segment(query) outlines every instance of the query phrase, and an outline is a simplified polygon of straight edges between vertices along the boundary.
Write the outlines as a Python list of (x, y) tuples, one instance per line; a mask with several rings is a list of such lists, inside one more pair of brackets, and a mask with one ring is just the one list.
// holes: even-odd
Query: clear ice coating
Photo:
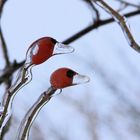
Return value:
[(127, 21), (125, 17), (120, 15), (120, 14), (107, 4), (105, 1), (101, 0), (94, 0), (94, 2), (110, 14), (113, 18), (120, 26), (124, 34), (126, 39), (131, 47), (137, 51), (140, 52), (140, 46), (138, 45), (133, 37), (133, 35), (132, 35), (130, 30), (130, 26)]
[(42, 93), (38, 99), (29, 110), (26, 114), (20, 125), (17, 136), (16, 140), (28, 140), (29, 134), (30, 129), (32, 124), (33, 124), (33, 122), (37, 116), (42, 107), (50, 100), (53, 94), (55, 94), (55, 91), (57, 91), (51, 88), (53, 87), (50, 87), (46, 92)]
[(31, 50), (32, 53), (30, 54), (35, 55), (38, 53), (39, 49), (39, 48), (38, 44), (34, 44), (36, 45), (31, 49), (32, 51)]
[[(4, 94), (2, 101), (2, 104), (0, 110), (1, 115), (0, 118), (0, 122), (1, 122), (0, 126), (0, 130), (1, 132), (3, 128), (7, 123), (11, 116), (12, 112), (12, 105), (13, 99), (16, 94), (18, 91), (32, 80), (32, 75), (31, 68), (32, 70), (32, 65), (30, 66), (27, 64), (26, 66), (26, 61), (23, 67), (19, 73), (19, 75), (15, 78), (17, 78), (15, 82), (14, 83), (7, 92), (8, 93)], [(6, 105), (7, 107), (5, 111), (5, 115), (2, 111), (2, 108), (3, 110)], [(4, 115), (3, 119), (2, 116), (2, 115)]]
[(84, 75), (76, 74), (75, 76), (74, 74), (72, 85), (77, 85), (89, 82), (90, 80), (90, 78), (89, 77)]
[[(36, 117), (41, 109), (49, 100), (46, 100), (44, 103), (40, 104), (40, 105), (35, 111), (36, 106), (38, 106), (38, 105), (41, 101), (44, 95), (41, 95), (39, 98), (30, 109), (27, 113), (22, 121), (18, 130), (18, 134), (16, 140), (21, 140), (22, 137), (22, 140), (28, 140), (29, 132), (31, 126)], [(36, 113), (31, 117), (32, 112)], [(28, 121), (30, 117), (30, 122), (28, 122)], [(26, 134), (25, 131), (25, 126), (27, 130), (26, 129)]]
[(53, 55), (59, 54), (72, 53), (74, 50), (75, 49), (70, 46), (66, 45), (65, 45), (59, 42), (55, 44), (53, 52)]
[(17, 78), (14, 84), (10, 87), (9, 91), (13, 94), (17, 93), (18, 91), (32, 80), (32, 69), (33, 65), (29, 65), (25, 62), (24, 66), (22, 68), (16, 78)]
[(58, 95), (62, 93), (62, 89), (57, 89), (53, 95), (51, 96), (53, 97)]
[[(10, 108), (10, 111), (8, 108), (8, 111), (6, 113), (6, 117), (4, 119), (3, 123), (1, 124), (0, 131), (0, 136), (2, 132), (2, 130), (5, 126), (10, 118), (12, 113)], [(0, 116), (0, 120), (1, 118), (2, 116)], [(4, 113), (2, 111), (2, 114), (1, 115)]]
[(34, 45), (27, 50), (26, 56), (26, 60), (25, 65), (26, 63), (26, 68), (29, 67), (31, 66), (29, 65), (33, 65), (32, 62), (32, 56), (38, 53), (39, 47), (37, 43), (34, 44)]
[[(2, 100), (2, 104), (0, 110), (0, 132), (2, 132), (3, 127), (6, 125), (11, 116), (12, 112), (12, 104), (14, 97), (18, 91), (32, 80), (32, 68), (34, 65), (32, 63), (32, 55), (36, 54), (37, 53), (39, 48), (38, 49), (38, 45), (35, 44), (35, 46), (28, 49), (27, 53), (26, 54), (26, 58), (25, 62), (23, 66), (19, 72), (17, 76), (15, 81), (7, 92), (8, 93), (5, 93)], [(2, 108), (5, 109), (5, 113), (3, 113)], [(4, 108), (4, 107), (8, 107), (6, 108)]]
[(9, 119), (11, 115), (11, 110), (7, 110), (6, 115), (5, 113), (6, 118), (5, 116), (3, 123), (1, 122), (4, 112), (4, 107), (1, 103), (0, 106), (0, 123), (1, 121), (0, 126), (0, 137), (2, 134), (2, 130), (6, 124)]

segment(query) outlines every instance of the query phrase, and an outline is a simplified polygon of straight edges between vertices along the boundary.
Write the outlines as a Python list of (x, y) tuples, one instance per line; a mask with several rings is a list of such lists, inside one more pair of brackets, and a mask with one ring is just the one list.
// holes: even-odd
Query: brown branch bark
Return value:
[[(76, 33), (62, 42), (65, 44), (69, 44), (75, 41), (91, 31), (100, 27), (108, 24), (114, 22), (114, 19), (112, 18), (108, 18), (110, 19), (100, 20), (95, 22), (95, 23), (88, 26), (80, 31)], [(123, 15), (124, 16), (128, 18), (131, 17), (135, 16), (140, 14), (140, 10), (136, 10), (131, 12), (130, 12)]]
[[(3, 54), (3, 55), (5, 62), (5, 66), (3, 70), (5, 71), (10, 65), (11, 65), (10, 60), (8, 53), (8, 51), (6, 43), (2, 30), (1, 23), (0, 24), (0, 39), (1, 47)], [(4, 6), (7, 1), (8, 0), (0, 0), (0, 21), (1, 19), (1, 18), (3, 11)], [(9, 78), (5, 81), (4, 80), (6, 87), (7, 90), (11, 85), (11, 81), (12, 81), (11, 77)]]
[(10, 64), (10, 62), (8, 52), (7, 46), (2, 32), (1, 25), (0, 28), (0, 33), (1, 45), (2, 49), (5, 62), (7, 68)]
[[(1, 26), (1, 22), (0, 25), (0, 36), (2, 49), (5, 61), (6, 65), (7, 68), (10, 64), (10, 60), (9, 59), (7, 46), (5, 40), (5, 38), (4, 38)], [(1, 19), (1, 18), (4, 6), (7, 0), (0, 0), (0, 21)]]
[(8, 0), (0, 0), (0, 17), (1, 17), (4, 6), (7, 1)]
[[(101, 20), (97, 21), (93, 24), (90, 25), (86, 27), (80, 31), (76, 33), (62, 42), (62, 43), (67, 44), (69, 44), (79, 39), (83, 36), (90, 32), (91, 31), (98, 28), (108, 24), (114, 22), (114, 19), (112, 18), (108, 18), (110, 19)], [(21, 67), (22, 67), (25, 61), (21, 61), (23, 62), (18, 63), (17, 62), (15, 66), (14, 64), (7, 69), (0, 77), (0, 84), (4, 82), (4, 81), (9, 79), (9, 75), (10, 76), (17, 70)], [(140, 10), (136, 10), (125, 14), (123, 15), (128, 18), (131, 17), (135, 16), (140, 14)]]
[(17, 63), (15, 62), (6, 69), (4, 73), (0, 76), (0, 84), (1, 84), (9, 79), (15, 71), (22, 67), (25, 62), (26, 61), (21, 61), (23, 62)]
[[(8, 56), (8, 51), (5, 39), (3, 35), (2, 28), (1, 27), (1, 23), (0, 26), (0, 35), (1, 45), (4, 57), (5, 63), (6, 63), (6, 67), (7, 67), (10, 65), (9, 54)], [(3, 11), (4, 6), (7, 1), (8, 0), (0, 0), (0, 21), (1, 19), (1, 18)]]
[(140, 5), (137, 5), (133, 3), (123, 0), (115, 0), (117, 1), (128, 6), (134, 7), (140, 9)]

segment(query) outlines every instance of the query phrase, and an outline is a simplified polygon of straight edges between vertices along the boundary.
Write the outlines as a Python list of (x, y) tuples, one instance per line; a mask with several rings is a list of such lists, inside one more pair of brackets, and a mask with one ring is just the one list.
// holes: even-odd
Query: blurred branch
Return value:
[(93, 4), (91, 0), (83, 0), (86, 4), (87, 2), (87, 4), (91, 9), (91, 10), (95, 12), (96, 18), (95, 22), (96, 20), (97, 22), (100, 18), (100, 14), (96, 7), (94, 6), (94, 2)]
[[(3, 70), (4, 71), (8, 68), (9, 68), (11, 64), (9, 58), (7, 46), (2, 32), (1, 25), (0, 26), (0, 33), (1, 47), (2, 49), (5, 62), (5, 66)], [(8, 79), (2, 82), (5, 82), (6, 88), (6, 89), (10, 89), (9, 88), (11, 85), (12, 79), (12, 75), (6, 78)], [(1, 78), (0, 76), (0, 80), (1, 82)]]
[(83, 116), (85, 119), (86, 117), (86, 125), (88, 126), (87, 129), (88, 133), (90, 133), (90, 137), (91, 136), (93, 140), (99, 140), (98, 134), (97, 131), (98, 123), (99, 119), (98, 114), (96, 110), (96, 108), (95, 106), (93, 110), (93, 107), (92, 110), (90, 110), (87, 108), (91, 105), (87, 104), (91, 102), (92, 101), (89, 101), (91, 98), (90, 94), (88, 98), (89, 99), (88, 102), (87, 103), (86, 97), (87, 99), (87, 94), (86, 92), (84, 101), (78, 101), (70, 97), (66, 96), (62, 96), (63, 101), (67, 103), (65, 104), (69, 104), (75, 107), (73, 108), (75, 109), (81, 114), (80, 116), (84, 115)]
[(7, 1), (8, 0), (0, 0), (0, 19), (2, 14), (2, 13), (4, 6)]
[(0, 84), (1, 84), (6, 81), (8, 80), (6, 79), (9, 79), (15, 71), (19, 69), (21, 67), (22, 67), (25, 62), (26, 61), (23, 61), (19, 63), (17, 63), (16, 60), (13, 64), (8, 67), (0, 77)]
[[(75, 41), (91, 31), (100, 27), (108, 24), (114, 22), (114, 19), (112, 18), (108, 18), (110, 19), (100, 20), (96, 21), (95, 23), (88, 26), (83, 29), (70, 37), (63, 41), (64, 44), (69, 44)], [(140, 10), (134, 10), (136, 11), (129, 12), (123, 15), (124, 16), (128, 18), (129, 17), (135, 16), (140, 14)]]
[(130, 46), (131, 47), (135, 50), (140, 53), (140, 46), (135, 40), (131, 32), (128, 24), (126, 18), (125, 20), (125, 16), (123, 16), (120, 14), (109, 5), (109, 4), (102, 0), (93, 0), (96, 4), (102, 8), (113, 17), (113, 18), (120, 26)]
[(120, 12), (124, 10), (129, 6), (125, 4), (123, 4), (121, 3), (120, 7), (115, 11)]
[(0, 36), (2, 48), (3, 53), (6, 65), (7, 68), (10, 64), (10, 62), (8, 52), (7, 46), (2, 32), (1, 25), (0, 28)]
[(42, 93), (37, 100), (32, 106), (26, 114), (23, 119), (20, 125), (20, 126), (17, 137), (18, 139), (19, 140), (28, 140), (29, 134), (30, 129), (33, 123), (33, 122), (37, 116), (39, 112), (44, 105), (49, 102), (52, 97), (52, 96), (55, 92), (57, 90), (52, 87), (51, 87), (49, 88), (48, 89), (48, 90)]
[[(103, 84), (104, 85), (111, 90), (111, 94), (113, 94), (114, 95), (116, 99), (118, 99), (120, 107), (121, 106), (123, 106), (123, 108), (119, 108), (122, 109), (126, 108), (124, 109), (127, 110), (127, 114), (129, 112), (132, 112), (129, 114), (132, 114), (128, 117), (133, 117), (132, 121), (133, 120), (139, 119), (140, 114), (140, 110), (138, 106), (138, 108), (134, 105), (129, 98), (129, 96), (124, 96), (129, 94), (125, 92), (127, 91), (122, 90), (119, 86), (115, 86), (117, 85), (116, 82), (117, 81), (113, 81), (111, 76), (110, 78), (103, 69), (102, 65), (98, 64), (96, 61), (92, 60), (92, 63), (87, 61), (84, 58), (83, 61), (87, 62), (85, 63), (89, 65), (89, 69), (90, 67), (93, 71), (94, 68), (95, 73), (101, 77)], [(127, 87), (129, 87), (128, 85)]]
[[(2, 49), (5, 62), (4, 72), (6, 68), (7, 69), (10, 65), (10, 61), (8, 53), (8, 51), (5, 39), (3, 35), (2, 29), (1, 26), (1, 22), (0, 25), (0, 35), (1, 47)], [(8, 0), (0, 0), (0, 21), (1, 19), (1, 18), (3, 11), (4, 6), (7, 1)], [(7, 89), (11, 86), (12, 76), (8, 77), (6, 81), (2, 81), (5, 82), (6, 86), (6, 90)], [(1, 81), (1, 77), (0, 79)]]
[(140, 9), (140, 5), (137, 5), (133, 3), (123, 0), (115, 0), (117, 1), (128, 6), (134, 7)]
[[(77, 40), (91, 31), (100, 27), (108, 24), (114, 22), (114, 19), (112, 18), (108, 18), (110, 19), (100, 20), (99, 20), (83, 29), (70, 37), (63, 41), (62, 43), (67, 44), (69, 44)], [(0, 77), (0, 84), (9, 78), (9, 76), (10, 76), (18, 69), (23, 66), (23, 65), (25, 61), (23, 61), (19, 63), (16, 63), (16, 65), (12, 65), (5, 71), (4, 72)], [(135, 16), (140, 14), (140, 10), (134, 10), (136, 11), (129, 12), (123, 15), (126, 17), (130, 17)]]
[[(4, 38), (1, 26), (1, 23), (0, 26), (0, 36), (2, 48), (5, 61), (6, 65), (7, 68), (10, 64), (10, 62), (8, 52), (7, 46), (5, 40), (5, 38)], [(3, 12), (3, 8), (7, 0), (0, 0), (0, 19), (1, 17)]]

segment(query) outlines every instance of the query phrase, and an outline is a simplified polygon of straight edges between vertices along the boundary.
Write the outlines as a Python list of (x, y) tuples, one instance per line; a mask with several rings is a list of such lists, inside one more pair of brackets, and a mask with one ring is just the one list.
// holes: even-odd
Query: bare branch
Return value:
[[(81, 38), (81, 37), (85, 35), (91, 31), (105, 25), (109, 25), (107, 24), (114, 22), (114, 19), (112, 18), (108, 18), (110, 19), (101, 20), (97, 21), (94, 23), (88, 26), (75, 34), (66, 39), (67, 40), (62, 41), (62, 43), (67, 44), (69, 44)], [(17, 70), (21, 67), (22, 67), (25, 61), (24, 59), (22, 62), (18, 63), (17, 62), (15, 66), (14, 64), (12, 65), (5, 71), (4, 72), (0, 77), (0, 84), (6, 80), (8, 80), (9, 77)], [(126, 17), (132, 17), (140, 14), (140, 10), (134, 10), (136, 11), (129, 12), (123, 15)]]
[[(2, 49), (5, 62), (5, 69), (7, 69), (10, 65), (10, 61), (8, 53), (8, 51), (5, 39), (3, 35), (2, 28), (1, 27), (1, 23), (0, 25), (0, 37), (1, 47)], [(7, 1), (8, 0), (0, 0), (0, 20), (3, 12), (3, 10), (4, 6)], [(5, 81), (6, 89), (7, 89), (11, 86), (12, 76)]]
[[(0, 37), (2, 48), (5, 61), (6, 65), (7, 68), (10, 64), (10, 60), (9, 59), (7, 47), (4, 36), (3, 35), (2, 29), (0, 24)], [(7, 1), (8, 0), (0, 0), (0, 18), (1, 18), (4, 6)]]
[(125, 1), (126, 0), (115, 0), (117, 1), (128, 6), (134, 7), (140, 9), (140, 5), (137, 5), (133, 3)]
[(19, 132), (18, 135), (18, 139), (23, 140), (28, 139), (29, 133), (30, 128), (33, 122), (41, 109), (45, 104), (49, 102), (56, 90), (51, 87), (47, 90), (48, 91), (43, 92), (38, 99), (29, 110), (25, 116), (20, 126)]
[(136, 50), (136, 51), (140, 53), (140, 47), (139, 45), (135, 40), (133, 36), (130, 31), (129, 26), (128, 24), (127, 26), (127, 20), (126, 22), (125, 16), (122, 16), (116, 11), (111, 7), (104, 1), (100, 0), (93, 0), (96, 4), (102, 8), (112, 16), (115, 21), (119, 24), (122, 29), (122, 31), (123, 31), (126, 38), (130, 46), (131, 47)]
[(10, 62), (8, 52), (6, 43), (3, 35), (1, 27), (0, 28), (0, 40), (1, 38), (2, 49), (5, 61), (6, 65), (7, 68), (10, 64)]
[(2, 13), (4, 6), (7, 1), (8, 0), (0, 0), (0, 19), (2, 14)]
[(89, 6), (92, 10), (93, 11), (95, 12), (96, 16), (96, 20), (95, 21), (99, 20), (100, 16), (99, 12), (92, 2), (91, 0), (82, 0), (88, 4), (86, 5), (90, 5)]
[(11, 77), (14, 72), (24, 65), (25, 61), (23, 61), (19, 63), (16, 62), (16, 60), (13, 64), (8, 67), (0, 77), (0, 84), (1, 84), (6, 81)]
[[(75, 34), (63, 41), (64, 44), (69, 44), (75, 41), (83, 36), (89, 32), (100, 27), (108, 24), (114, 22), (114, 19), (112, 18), (108, 18), (110, 19), (100, 20), (88, 26), (77, 33)], [(127, 13), (122, 16), (124, 16), (128, 18), (129, 17), (135, 16), (140, 14), (140, 10), (135, 10), (137, 11), (134, 11)]]

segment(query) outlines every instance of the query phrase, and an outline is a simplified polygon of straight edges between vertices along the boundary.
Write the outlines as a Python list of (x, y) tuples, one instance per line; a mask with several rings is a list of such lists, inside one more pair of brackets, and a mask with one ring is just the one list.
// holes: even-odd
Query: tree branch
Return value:
[[(1, 26), (1, 23), (0, 26), (0, 36), (2, 48), (5, 61), (6, 65), (7, 68), (10, 64), (10, 60), (9, 59), (7, 47), (3, 34)], [(0, 0), (0, 20), (3, 12), (3, 10), (4, 6), (7, 1), (8, 0)]]
[(2, 13), (4, 6), (7, 1), (8, 0), (0, 0), (0, 19), (2, 14)]
[(7, 46), (2, 32), (1, 25), (0, 27), (0, 36), (2, 49), (4, 57), (5, 63), (6, 63), (6, 67), (7, 67), (11, 64), (10, 63), (8, 52)]
[(130, 30), (130, 28), (128, 24), (127, 25), (127, 21), (125, 17), (126, 16), (123, 16), (111, 7), (109, 4), (102, 0), (93, 0), (96, 4), (102, 8), (108, 13), (109, 13), (116, 22), (117, 23), (118, 23), (122, 30), (130, 46), (131, 47), (135, 50), (140, 53), (140, 46), (135, 40), (135, 39), (132, 34)]
[[(10, 61), (8, 53), (8, 51), (5, 39), (3, 35), (2, 29), (1, 26), (1, 22), (0, 25), (0, 35), (1, 47), (2, 49), (5, 62), (4, 72), (6, 68), (7, 69), (10, 65)], [(0, 0), (0, 21), (1, 19), (1, 18), (3, 11), (4, 6), (7, 1), (8, 0)], [(11, 79), (12, 75), (11, 77), (7, 79), (5, 83), (6, 87), (7, 90), (11, 85), (12, 77)]]
[(117, 1), (128, 6), (134, 7), (140, 9), (140, 5), (137, 5), (133, 3), (123, 0), (115, 0)]
[[(88, 26), (75, 34), (63, 41), (64, 44), (69, 44), (75, 41), (91, 31), (100, 27), (107, 24), (114, 22), (114, 19), (112, 18), (108, 18), (110, 19), (100, 20), (95, 22), (95, 23)], [(131, 12), (130, 12), (123, 15), (124, 16), (128, 18), (129, 17), (135, 16), (140, 14), (140, 10), (136, 10)]]
[(23, 61), (19, 63), (15, 62), (5, 70), (5, 71), (0, 77), (0, 84), (1, 84), (6, 81), (11, 77), (13, 73), (21, 67), (22, 67), (25, 62), (26, 61)]
[[(108, 18), (110, 19), (100, 20), (95, 22), (95, 23), (88, 26), (77, 33), (68, 38), (61, 43), (68, 44), (69, 44), (75, 41), (91, 31), (100, 27), (108, 24), (114, 22), (114, 19), (112, 18)], [(0, 77), (0, 84), (9, 78), (9, 76), (10, 76), (17, 70), (21, 67), (22, 67), (25, 61), (23, 61), (19, 63), (16, 63), (16, 67), (14, 64), (7, 69)], [(135, 16), (140, 14), (140, 10), (135, 10), (137, 11), (133, 11), (125, 14), (123, 15), (128, 18), (129, 17)]]

